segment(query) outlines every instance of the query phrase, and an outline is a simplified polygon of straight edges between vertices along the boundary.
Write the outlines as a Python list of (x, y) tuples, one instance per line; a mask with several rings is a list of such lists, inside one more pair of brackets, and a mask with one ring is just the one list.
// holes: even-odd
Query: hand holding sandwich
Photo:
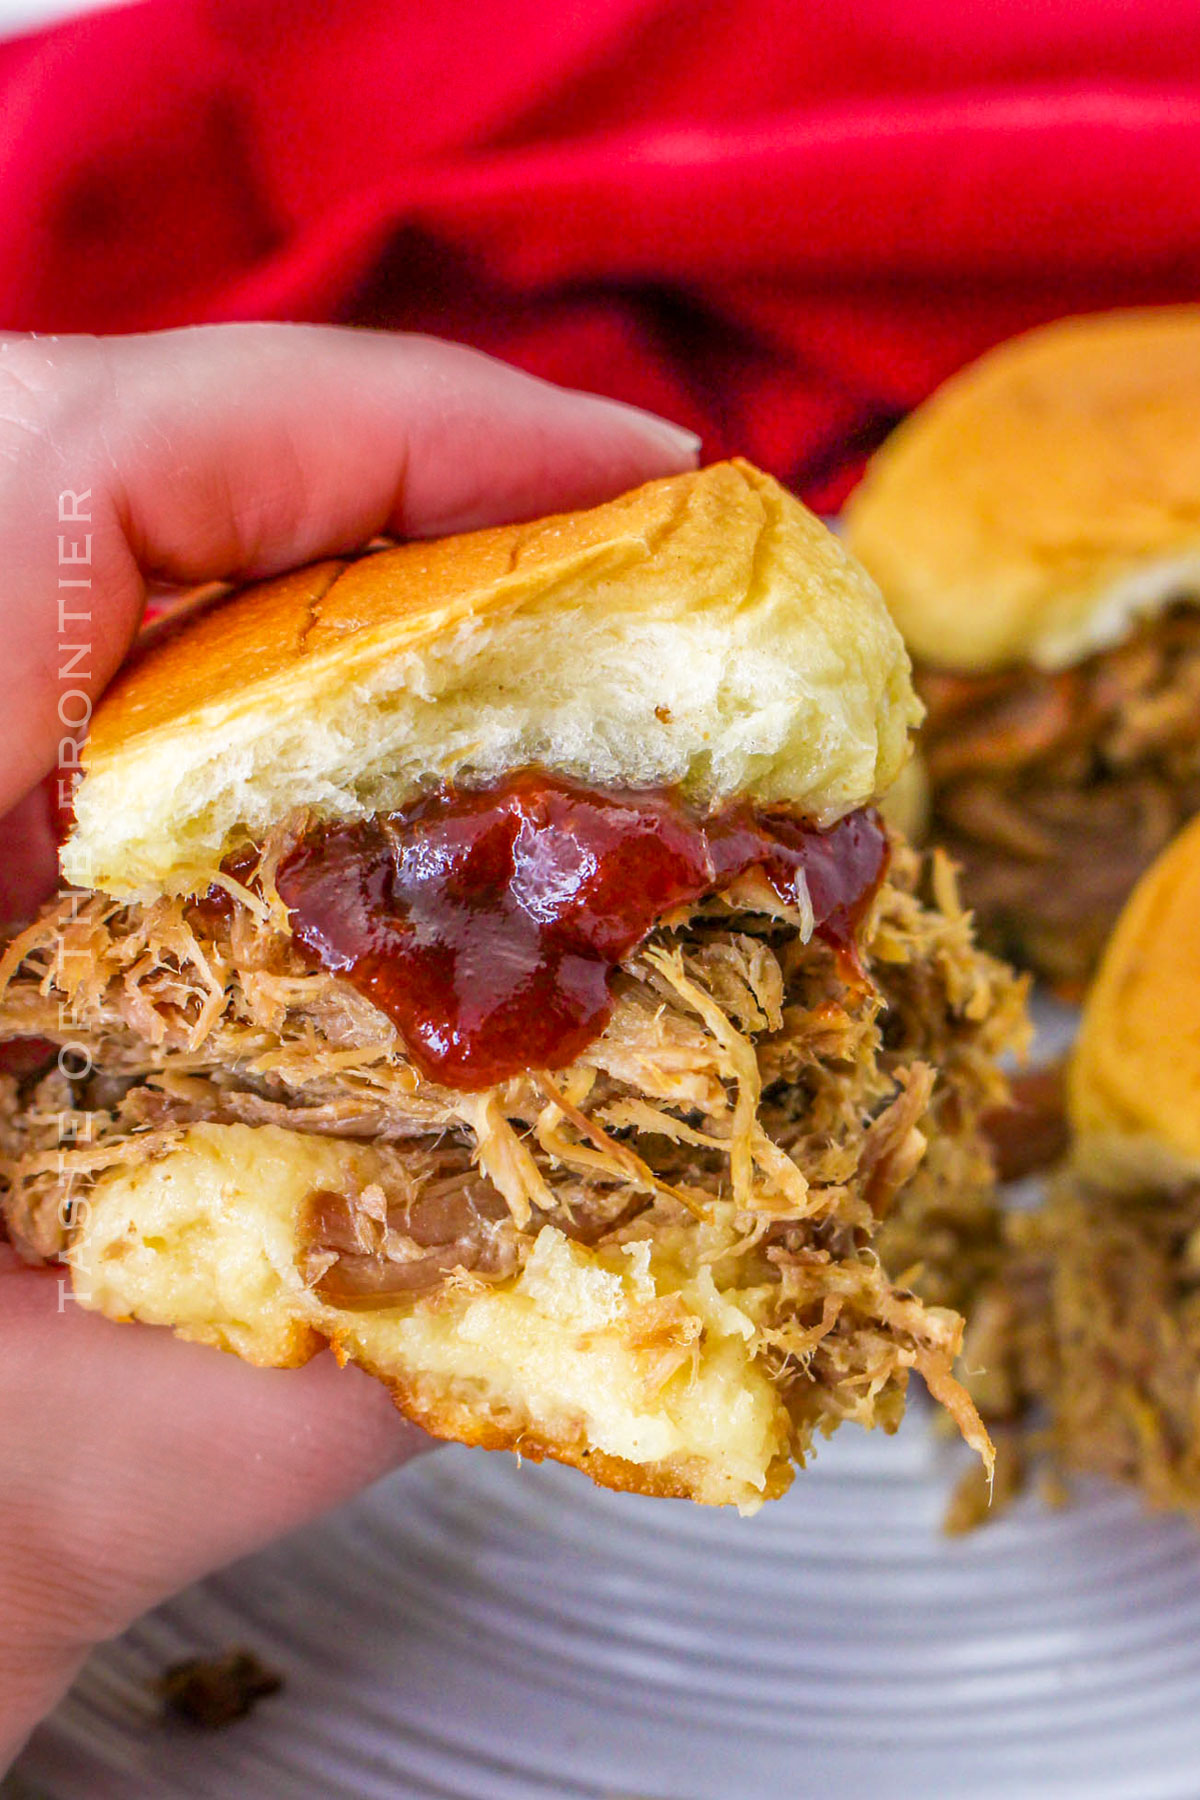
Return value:
[[(6, 810), (0, 917), (19, 918), (55, 880), (48, 776), (59, 752), (63, 685), (97, 697), (130, 648), (150, 579), (180, 584), (262, 575), (362, 543), (377, 533), (422, 537), (585, 505), (696, 460), (689, 435), (636, 411), (533, 381), (471, 352), (425, 340), (299, 327), (246, 326), (106, 341), (15, 339), (0, 343), (0, 538), (3, 553), (0, 808)], [(329, 1507), (413, 1453), (424, 1440), (398, 1417), (382, 1387), (324, 1357), (297, 1371), (259, 1371), (152, 1330), (118, 1329), (61, 1301), (57, 1271), (28, 1269), (0, 1245), (0, 1770), (66, 1686), (89, 1648), (176, 1588)], [(67, 683), (58, 680), (64, 645), (89, 643)], [(83, 495), (68, 510), (91, 518), (61, 525), (60, 494)], [(77, 562), (63, 565), (60, 532)], [(60, 589), (64, 576), (90, 585)]]

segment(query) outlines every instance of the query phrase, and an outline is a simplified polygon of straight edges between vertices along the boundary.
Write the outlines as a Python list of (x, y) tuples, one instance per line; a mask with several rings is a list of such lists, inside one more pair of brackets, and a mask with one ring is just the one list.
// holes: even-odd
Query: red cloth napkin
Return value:
[(543, 374), (655, 407), (702, 430), (708, 454), (742, 450), (829, 506), (894, 419), (960, 363), (1011, 331), (1062, 312), (1200, 294), (1200, 4), (1178, 0), (1000, 0), (965, 8), (955, 0), (757, 0), (571, 0), (415, 0), (336, 5), (320, 0), (151, 0), (0, 47), (0, 325), (43, 330), (109, 330), (252, 316), (357, 321), (420, 328), (470, 341)]

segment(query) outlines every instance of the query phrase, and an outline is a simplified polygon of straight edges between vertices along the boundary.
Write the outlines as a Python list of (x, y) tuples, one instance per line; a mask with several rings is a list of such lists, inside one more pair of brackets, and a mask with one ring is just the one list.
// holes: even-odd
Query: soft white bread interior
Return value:
[(330, 1343), (341, 1360), (360, 1364), (387, 1384), (404, 1412), (433, 1434), (575, 1464), (604, 1485), (752, 1510), (788, 1485), (789, 1416), (752, 1344), (759, 1293), (718, 1291), (711, 1271), (722, 1247), (711, 1228), (691, 1228), (622, 1247), (591, 1251), (544, 1226), (521, 1273), (497, 1284), (463, 1276), (421, 1301), (359, 1312), (325, 1304), (299, 1273), (303, 1207), (315, 1189), (358, 1192), (374, 1178), (372, 1146), (263, 1126), (196, 1124), (167, 1153), (103, 1173), (88, 1196), (70, 1255), (74, 1290), (81, 1303), (114, 1318), (173, 1325), (181, 1335), (235, 1352), (260, 1366), (295, 1366)]
[(879, 582), (915, 658), (931, 665), (980, 672), (1028, 662), (1047, 668), (1069, 665), (1124, 639), (1138, 619), (1153, 615), (1173, 599), (1200, 597), (1200, 305), (1125, 311), (1064, 320), (1004, 343), (951, 379), (901, 425), (878, 452), (846, 510), (849, 547)]
[(1090, 992), (1069, 1073), (1068, 1093), (1076, 1163), (1091, 1180), (1109, 1188), (1143, 1190), (1200, 1180), (1200, 822), (1197, 818), (1174, 841), (1141, 880), (1122, 913)]
[(702, 804), (739, 796), (793, 805), (823, 823), (867, 802), (889, 785), (906, 760), (908, 728), (920, 718), (902, 642), (874, 586), (817, 519), (766, 475), (739, 461), (654, 483), (591, 511), (315, 565), (219, 602), (137, 661), (108, 691), (92, 722), (63, 870), (72, 883), (121, 895), (185, 892), (207, 882), (224, 852), (302, 807), (343, 818), (400, 806), (420, 789), (448, 781), (480, 783), (532, 763), (596, 785), (632, 788), (681, 784)]

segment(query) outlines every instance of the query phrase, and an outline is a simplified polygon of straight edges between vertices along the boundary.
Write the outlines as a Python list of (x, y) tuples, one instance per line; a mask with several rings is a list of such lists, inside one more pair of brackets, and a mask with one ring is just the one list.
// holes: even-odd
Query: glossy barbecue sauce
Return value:
[(751, 868), (759, 869), (785, 904), (796, 905), (798, 876), (803, 873), (818, 935), (853, 957), (856, 931), (886, 870), (888, 840), (877, 814), (864, 809), (821, 831), (785, 813), (761, 813), (740, 805), (706, 818), (671, 791), (618, 793), (591, 790), (531, 769), (482, 792), (445, 790), (400, 812), (316, 829), (281, 863), (276, 879), (296, 936), (328, 969), (344, 976), (395, 1021), (414, 1062), (429, 1078), (454, 1088), (481, 1089), (524, 1071), (565, 1067), (603, 1030), (612, 1010), (612, 974), (666, 913), (724, 888)]

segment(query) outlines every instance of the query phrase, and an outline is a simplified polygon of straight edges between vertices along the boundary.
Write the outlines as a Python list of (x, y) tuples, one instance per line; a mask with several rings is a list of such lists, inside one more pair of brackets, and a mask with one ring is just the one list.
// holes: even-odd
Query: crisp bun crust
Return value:
[[(589, 1446), (583, 1438), (557, 1439), (536, 1435), (517, 1424), (506, 1424), (445, 1397), (425, 1392), (420, 1382), (386, 1382), (396, 1407), (406, 1418), (436, 1438), (494, 1451), (509, 1451), (535, 1463), (549, 1459), (579, 1470), (603, 1488), (650, 1497), (703, 1501), (708, 1499), (708, 1473), (699, 1461), (678, 1458), (640, 1465)], [(791, 1485), (794, 1470), (786, 1457), (779, 1456), (770, 1464), (763, 1489), (745, 1507), (781, 1497)]]
[(937, 666), (983, 671), (1029, 661), (1048, 667), (1067, 665), (1124, 638), (1133, 622), (1181, 595), (1200, 595), (1200, 306), (1109, 313), (1065, 320), (1002, 344), (949, 381), (899, 428), (877, 454), (846, 512), (850, 549), (878, 580), (915, 658)]
[(1200, 1178), (1200, 818), (1187, 827), (1145, 875), (1127, 903), (1091, 990), (1070, 1072), (1069, 1093), (1072, 1124), (1079, 1139), (1078, 1159), (1090, 1177), (1110, 1186), (1137, 1187)]
[(737, 794), (792, 804), (827, 822), (887, 788), (907, 758), (907, 730), (919, 715), (902, 642), (874, 586), (812, 515), (768, 477), (744, 463), (728, 463), (647, 486), (595, 510), (376, 552), (349, 563), (329, 561), (256, 586), (212, 606), (140, 659), (110, 688), (93, 721), (64, 869), (73, 883), (121, 894), (188, 890), (207, 878), (225, 850), (301, 807), (343, 817), (397, 805), (438, 781), (487, 781), (529, 761), (602, 786), (683, 785), (706, 804)]
[[(270, 1356), (246, 1357), (261, 1367), (300, 1368), (329, 1347), (343, 1366), (356, 1362), (386, 1386), (399, 1413), (434, 1438), (492, 1451), (511, 1452), (530, 1462), (554, 1461), (582, 1472), (598, 1485), (618, 1492), (707, 1503), (737, 1499), (743, 1511), (753, 1511), (764, 1502), (781, 1497), (790, 1488), (795, 1471), (787, 1456), (779, 1455), (769, 1464), (761, 1490), (726, 1494), (714, 1490), (712, 1472), (700, 1458), (681, 1456), (640, 1464), (589, 1445), (585, 1432), (559, 1436), (533, 1430), (523, 1421), (461, 1402), (435, 1382), (416, 1374), (405, 1380), (371, 1365), (370, 1359), (356, 1354), (333, 1337), (297, 1324), (285, 1344), (280, 1344)], [(135, 1322), (128, 1317), (112, 1321), (123, 1324)]]

